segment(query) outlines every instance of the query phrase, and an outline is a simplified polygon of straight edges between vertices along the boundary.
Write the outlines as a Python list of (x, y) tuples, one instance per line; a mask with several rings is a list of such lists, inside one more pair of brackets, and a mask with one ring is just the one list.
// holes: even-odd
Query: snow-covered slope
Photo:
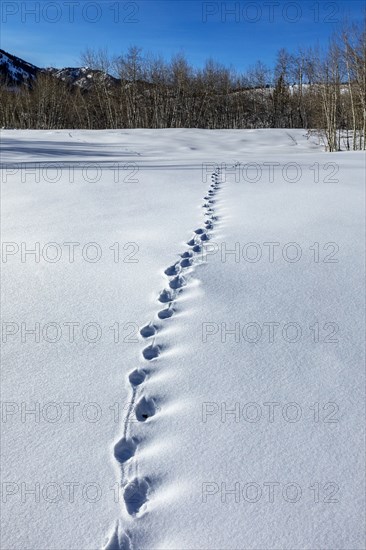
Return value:
[(3, 536), (5, 548), (74, 549), (141, 549), (363, 549), (364, 450), (362, 445), (364, 384), (363, 365), (364, 155), (360, 153), (327, 154), (301, 130), (210, 131), (197, 130), (3, 132), (2, 181), (3, 291)]
[(88, 67), (78, 67), (74, 68), (66, 68), (58, 69), (52, 68), (46, 69), (47, 72), (66, 83), (77, 86), (83, 89), (88, 89), (97, 83), (102, 83), (108, 87), (115, 85), (119, 82), (119, 80), (110, 75), (98, 70), (93, 70)]
[(0, 76), (3, 81), (12, 84), (20, 84), (24, 82), (31, 82), (39, 72), (39, 68), (17, 57), (2, 50), (0, 50)]
[(88, 67), (80, 67), (72, 68), (68, 67), (59, 69), (51, 67), (45, 69), (37, 67), (17, 57), (0, 49), (0, 79), (10, 85), (18, 85), (24, 83), (31, 83), (38, 74), (48, 74), (70, 85), (74, 85), (87, 90), (97, 82), (102, 82), (107, 86), (112, 86), (119, 82), (115, 77), (98, 70), (94, 70)]

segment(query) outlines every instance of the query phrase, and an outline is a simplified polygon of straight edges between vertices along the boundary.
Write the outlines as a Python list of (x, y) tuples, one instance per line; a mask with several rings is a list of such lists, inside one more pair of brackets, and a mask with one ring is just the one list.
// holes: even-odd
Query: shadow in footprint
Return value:
[(129, 483), (125, 487), (123, 496), (127, 511), (132, 516), (137, 514), (141, 508), (143, 504), (147, 502), (148, 498), (147, 499), (148, 492), (150, 487), (148, 481), (144, 478), (140, 479), (136, 478)]
[[(191, 258), (186, 258), (181, 260), (180, 264), (182, 268), (190, 267), (192, 265), (193, 261)], [(193, 249), (194, 251), (194, 248)]]
[(173, 276), (179, 273), (180, 271), (179, 263), (177, 263), (167, 268), (164, 272), (167, 276)]
[(158, 300), (162, 303), (167, 303), (173, 301), (173, 300), (175, 297), (175, 295), (173, 291), (168, 289), (164, 289), (160, 294)]
[(129, 381), (131, 385), (135, 387), (142, 384), (144, 381), (146, 377), (146, 373), (145, 372), (141, 370), (135, 369), (134, 371), (130, 373), (129, 377)]
[(168, 308), (165, 309), (158, 312), (158, 317), (163, 320), (166, 319), (170, 318), (174, 314), (174, 310), (171, 304), (170, 304)]
[(115, 444), (114, 449), (114, 456), (117, 461), (122, 464), (134, 456), (137, 446), (137, 440), (134, 438), (127, 440), (123, 438)]
[(155, 415), (156, 409), (153, 399), (147, 399), (143, 396), (137, 404), (135, 408), (135, 412), (137, 420), (141, 422), (144, 422), (149, 418)]
[(193, 253), (191, 251), (187, 251), (181, 254), (182, 259), (183, 258), (189, 258), (193, 256)]
[(150, 361), (156, 358), (160, 355), (160, 350), (159, 346), (151, 344), (151, 345), (145, 348), (142, 352), (143, 356), (146, 360)]
[(157, 328), (151, 323), (150, 323), (142, 328), (141, 327), (140, 334), (145, 338), (147, 338), (152, 336), (156, 334), (157, 330)]
[(198, 244), (196, 245), (191, 249), (196, 253), (197, 253), (201, 252), (202, 248), (201, 245)]
[(184, 277), (178, 275), (172, 279), (169, 283), (169, 286), (173, 289), (178, 289), (184, 287), (187, 283)]

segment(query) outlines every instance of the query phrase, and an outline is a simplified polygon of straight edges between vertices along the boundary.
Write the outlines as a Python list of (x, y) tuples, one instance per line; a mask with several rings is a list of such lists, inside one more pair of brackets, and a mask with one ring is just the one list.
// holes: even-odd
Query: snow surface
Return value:
[[(110, 549), (365, 549), (363, 508), (364, 500), (364, 372), (363, 368), (364, 306), (364, 154), (357, 152), (327, 154), (301, 130), (251, 130), (221, 131), (173, 130), (73, 131), (2, 131), (2, 291), (3, 295), (2, 384), (3, 548), (12, 549), (89, 550), (104, 547)], [(99, 342), (89, 343), (80, 329), (93, 322), (102, 330)], [(93, 241), (103, 253), (98, 262), (86, 261), (81, 250)], [(37, 241), (46, 256), (21, 255), (21, 247), (35, 248)], [(193, 252), (192, 262), (181, 255), (192, 250), (206, 233), (202, 251)], [(40, 323), (40, 342), (23, 330), (32, 328)], [(76, 242), (74, 263), (69, 260), (67, 243)], [(78, 323), (71, 343), (66, 323)], [(77, 403), (73, 421), (66, 403)], [(49, 260), (60, 248), (63, 256), (56, 263)], [(119, 243), (120, 261), (114, 261), (115, 243)], [(24, 411), (39, 406), (39, 418)], [(158, 313), (167, 309), (174, 314), (165, 320)], [(114, 342), (115, 331), (119, 322), (119, 342)], [(237, 248), (239, 255), (224, 253)]]

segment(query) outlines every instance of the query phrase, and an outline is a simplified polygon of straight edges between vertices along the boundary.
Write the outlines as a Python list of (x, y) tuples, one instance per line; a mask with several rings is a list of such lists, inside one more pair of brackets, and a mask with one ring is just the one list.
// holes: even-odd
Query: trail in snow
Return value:
[[(212, 131), (173, 129), (168, 130), (92, 131), (52, 131), (4, 131), (2, 156), (3, 242), (18, 243), (19, 251), (2, 264), (4, 320), (20, 328), (2, 347), (3, 380), (2, 401), (20, 407), (2, 422), (3, 478), (12, 487), (3, 508), (5, 548), (79, 549), (102, 548), (109, 533), (111, 549), (293, 548), (361, 550), (365, 548), (363, 503), (364, 455), (359, 436), (363, 432), (364, 318), (361, 313), (364, 278), (364, 156), (359, 152), (326, 154), (312, 136), (307, 140), (303, 130)], [(208, 190), (213, 162), (235, 157), (237, 168), (222, 164), (222, 190), (215, 196)], [(82, 329), (91, 321), (99, 324), (102, 339), (95, 343), (85, 340)], [(58, 242), (63, 255), (55, 264), (42, 255), (42, 246)], [(82, 253), (85, 244), (99, 243), (102, 260), (91, 264)], [(129, 486), (138, 493), (128, 512), (123, 496), (127, 484), (138, 478), (148, 483)], [(42, 328), (52, 322), (63, 332), (59, 343), (42, 337)], [(200, 237), (205, 211), (215, 228), (206, 244)], [(283, 495), (290, 482), (299, 485), (300, 502), (289, 502)], [(140, 247), (132, 262), (125, 261), (124, 244), (132, 242)], [(281, 329), (289, 325), (299, 327), (300, 341), (292, 342)], [(41, 342), (31, 333), (23, 344), (22, 326), (32, 330), (40, 322)], [(285, 252), (290, 243), (296, 243), (300, 261), (292, 263)], [(23, 263), (22, 246), (35, 251), (35, 243), (41, 248), (40, 263), (29, 253)], [(154, 417), (142, 401), (138, 421), (135, 410), (142, 397), (154, 400)], [(327, 322), (339, 327), (337, 342), (328, 343)], [(329, 483), (338, 484), (337, 502), (328, 503)], [(194, 237), (203, 250), (205, 262), (186, 241)], [(145, 359), (142, 352), (151, 345), (158, 348), (156, 358)], [(46, 496), (51, 481), (49, 497), (60, 493), (59, 502), (52, 504)], [(248, 486), (261, 498), (256, 502), (245, 492)], [(28, 492), (40, 485), (40, 500)], [(60, 410), (60, 419), (50, 422), (48, 417)], [(79, 243), (70, 262), (72, 248), (64, 243)], [(130, 165), (139, 157), (138, 173)], [(127, 153), (127, 149), (141, 152), (141, 157)], [(130, 424), (123, 423), (130, 406)], [(339, 408), (329, 423), (330, 409)], [(268, 486), (274, 482), (273, 500)]]
[[(166, 344), (161, 342), (159, 338), (162, 327), (158, 320), (155, 319), (140, 329), (140, 335), (147, 344), (142, 350), (142, 355), (146, 364), (143, 368), (138, 368), (129, 373), (128, 380), (131, 387), (131, 396), (129, 406), (123, 423), (122, 436), (114, 445), (114, 458), (119, 463), (121, 472), (120, 483), (123, 496), (123, 502), (125, 509), (130, 516), (135, 517), (144, 512), (149, 498), (149, 494), (153, 489), (151, 480), (147, 477), (140, 477), (138, 473), (138, 460), (136, 456), (141, 439), (131, 434), (131, 427), (134, 417), (138, 423), (148, 422), (159, 410), (156, 397), (147, 395), (143, 387), (143, 382), (154, 373), (153, 364), (164, 351)], [(168, 288), (163, 288), (158, 297), (158, 301), (167, 306), (157, 312), (157, 318), (164, 321), (174, 316), (176, 303), (185, 286), (189, 283), (189, 278), (205, 243), (209, 240), (219, 218), (216, 212), (216, 196), (222, 185), (220, 167), (211, 174), (211, 183), (207, 193), (204, 197), (203, 205), (205, 220), (203, 226), (194, 230), (192, 238), (187, 242), (189, 249), (180, 254), (181, 259), (164, 270), (164, 274), (168, 277)], [(103, 550), (132, 550), (132, 545), (130, 535), (123, 527), (119, 519)]]

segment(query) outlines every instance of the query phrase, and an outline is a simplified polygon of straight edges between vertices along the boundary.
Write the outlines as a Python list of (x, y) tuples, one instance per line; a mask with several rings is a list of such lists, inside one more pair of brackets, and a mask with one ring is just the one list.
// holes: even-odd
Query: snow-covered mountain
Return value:
[(68, 84), (78, 86), (84, 89), (90, 89), (96, 82), (105, 84), (109, 87), (117, 84), (120, 80), (108, 74), (98, 70), (94, 70), (89, 67), (78, 67), (74, 68), (69, 67), (61, 69), (48, 68), (43, 71), (47, 72), (58, 78)]
[(11, 85), (17, 85), (26, 82), (31, 82), (42, 69), (0, 49), (0, 81), (5, 82)]
[(70, 85), (78, 86), (84, 89), (90, 89), (94, 83), (103, 81), (107, 86), (112, 86), (118, 83), (119, 80), (110, 75), (98, 70), (95, 70), (88, 67), (68, 67), (60, 69), (51, 67), (47, 68), (40, 68), (21, 59), (5, 51), (0, 49), (0, 81), (11, 86), (16, 86), (25, 83), (30, 83), (40, 74), (50, 74)]

